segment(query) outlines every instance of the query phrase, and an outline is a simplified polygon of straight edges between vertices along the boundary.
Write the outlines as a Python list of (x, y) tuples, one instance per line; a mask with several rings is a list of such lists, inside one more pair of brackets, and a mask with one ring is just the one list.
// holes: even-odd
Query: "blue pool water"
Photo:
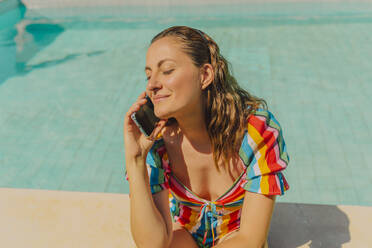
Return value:
[(145, 86), (144, 71), (146, 49), (152, 37), (165, 28), (175, 25), (186, 25), (201, 29), (217, 41), (223, 55), (232, 63), (232, 71), (241, 85), (252, 93), (267, 100), (269, 107), (281, 124), (291, 160), (285, 174), (291, 189), (277, 201), (328, 204), (372, 205), (369, 189), (372, 181), (372, 125), (371, 95), (372, 87), (372, 3), (267, 3), (203, 6), (134, 6), (45, 9), (29, 9), (3, 0), (0, 8), (0, 187), (26, 188), (97, 192), (128, 193), (129, 189), (124, 177), (123, 116)]

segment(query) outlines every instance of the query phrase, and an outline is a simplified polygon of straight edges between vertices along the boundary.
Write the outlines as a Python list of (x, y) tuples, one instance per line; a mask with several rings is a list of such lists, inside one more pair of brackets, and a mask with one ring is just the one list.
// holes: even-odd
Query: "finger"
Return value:
[(142, 92), (138, 97), (137, 100), (144, 99), (146, 95), (146, 91)]
[(166, 124), (168, 120), (160, 119), (162, 120), (158, 121), (159, 126), (163, 126), (162, 127), (166, 125), (164, 124)]
[(132, 113), (135, 112), (137, 107), (134, 105), (132, 105), (128, 110), (126, 114), (127, 117), (131, 116)]
[(145, 98), (141, 98), (143, 99), (139, 99), (136, 103), (141, 104), (139, 105), (144, 105), (147, 101), (147, 99)]
[(140, 109), (140, 105), (136, 103), (132, 105), (127, 112), (126, 116), (129, 117), (135, 112), (139, 110)]
[(159, 135), (166, 123), (166, 120), (160, 120), (156, 125), (153, 132), (150, 136), (152, 136), (154, 138), (158, 138)]

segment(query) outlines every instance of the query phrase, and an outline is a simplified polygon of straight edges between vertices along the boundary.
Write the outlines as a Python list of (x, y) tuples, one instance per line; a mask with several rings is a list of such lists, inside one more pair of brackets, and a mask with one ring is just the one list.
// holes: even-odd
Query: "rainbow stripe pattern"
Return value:
[[(280, 124), (269, 110), (262, 109), (260, 108), (250, 115), (248, 121), (243, 140), (239, 151), (240, 163), (242, 170), (241, 174), (228, 191), (214, 201), (209, 201), (201, 198), (194, 193), (184, 185), (171, 171), (167, 152), (162, 138), (157, 139), (147, 155), (146, 161), (149, 175), (151, 192), (154, 194), (165, 189), (169, 189), (169, 201), (171, 213), (174, 222), (178, 222), (189, 231), (199, 247), (212, 247), (225, 235), (239, 228), (241, 212), (245, 193), (247, 191), (268, 195), (283, 195), (285, 191), (290, 188), (282, 172), (287, 166), (289, 162), (289, 157), (287, 151)], [(126, 173), (126, 179), (129, 179)]]

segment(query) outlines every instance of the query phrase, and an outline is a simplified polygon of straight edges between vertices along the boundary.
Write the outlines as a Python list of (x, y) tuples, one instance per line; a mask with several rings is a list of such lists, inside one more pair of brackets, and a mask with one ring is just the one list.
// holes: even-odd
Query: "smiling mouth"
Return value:
[(154, 102), (159, 102), (169, 97), (170, 96), (165, 96), (163, 97), (162, 97), (154, 99)]

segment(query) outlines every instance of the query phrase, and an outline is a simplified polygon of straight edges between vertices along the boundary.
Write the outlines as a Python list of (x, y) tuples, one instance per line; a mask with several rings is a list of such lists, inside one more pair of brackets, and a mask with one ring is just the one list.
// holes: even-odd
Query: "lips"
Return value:
[(154, 97), (154, 101), (156, 102), (164, 100), (165, 98), (170, 97), (165, 95), (163, 96), (159, 96), (161, 95)]

